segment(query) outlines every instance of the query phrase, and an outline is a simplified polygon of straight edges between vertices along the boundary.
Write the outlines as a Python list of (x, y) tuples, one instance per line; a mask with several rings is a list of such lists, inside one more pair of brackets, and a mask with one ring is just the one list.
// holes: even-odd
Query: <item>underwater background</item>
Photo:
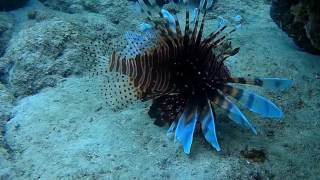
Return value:
[[(232, 42), (234, 47), (240, 47), (239, 53), (228, 58), (225, 62), (232, 75), (239, 77), (283, 77), (293, 81), (292, 87), (284, 91), (270, 91), (260, 88), (249, 87), (253, 91), (270, 99), (282, 109), (285, 116), (281, 119), (264, 118), (241, 108), (256, 127), (257, 135), (229, 120), (227, 116), (218, 110), (216, 114), (216, 131), (221, 151), (217, 151), (199, 134), (194, 135), (190, 154), (185, 154), (180, 144), (167, 136), (168, 126), (160, 127), (156, 126), (148, 114), (151, 102), (139, 102), (117, 111), (107, 104), (98, 81), (92, 74), (96, 73), (95, 61), (89, 61), (93, 58), (105, 60), (113, 53), (110, 44), (116, 44), (121, 36), (130, 31), (143, 31), (145, 27), (145, 17), (136, 1), (120, 0), (40, 0), (18, 1), (0, 0), (0, 179), (319, 179), (320, 171), (320, 69), (319, 4), (315, 1), (298, 1), (293, 4), (278, 0), (215, 0), (208, 6), (204, 32), (206, 36), (225, 24), (238, 29), (228, 37)], [(199, 2), (195, 0), (188, 5), (177, 1), (143, 1), (148, 6), (161, 7), (176, 15), (183, 23), (186, 9), (193, 10)]]

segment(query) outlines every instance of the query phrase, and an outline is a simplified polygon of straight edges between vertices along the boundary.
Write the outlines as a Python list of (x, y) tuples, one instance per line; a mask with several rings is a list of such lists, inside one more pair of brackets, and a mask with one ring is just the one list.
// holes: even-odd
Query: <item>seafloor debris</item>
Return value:
[(263, 162), (265, 161), (267, 157), (266, 153), (264, 149), (254, 149), (256, 148), (250, 149), (246, 148), (245, 150), (240, 151), (240, 155), (247, 159), (248, 160), (252, 162)]

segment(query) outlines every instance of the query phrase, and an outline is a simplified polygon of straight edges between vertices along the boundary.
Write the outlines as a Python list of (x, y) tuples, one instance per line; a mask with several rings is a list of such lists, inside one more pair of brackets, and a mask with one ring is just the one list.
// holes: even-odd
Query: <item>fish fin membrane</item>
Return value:
[(105, 78), (104, 83), (102, 90), (104, 93), (105, 100), (108, 106), (114, 111), (118, 111), (122, 110), (126, 108), (130, 105), (140, 101), (141, 92), (135, 87), (133, 82), (130, 77), (127, 76), (119, 73), (120, 72), (109, 72)]
[(262, 87), (267, 89), (276, 90), (283, 90), (287, 89), (291, 87), (293, 83), (293, 81), (285, 78), (257, 78), (251, 79), (247, 78), (243, 78), (239, 77), (241, 78), (232, 78), (227, 81), (227, 82), (232, 83), (236, 83), (253, 85)]
[(230, 100), (219, 90), (217, 90), (217, 92), (213, 100), (213, 102), (226, 112), (227, 116), (236, 123), (248, 128), (251, 129), (254, 134), (257, 134), (257, 132), (255, 128), (251, 123), (240, 110), (234, 103)]
[(122, 52), (119, 54), (121, 54), (121, 58), (127, 59), (132, 58), (140, 54), (142, 54), (148, 50), (155, 46), (155, 44), (153, 41), (155, 37), (155, 34), (152, 33), (155, 33), (151, 30), (150, 29), (146, 35), (146, 36), (141, 35), (141, 34), (135, 32), (129, 31), (125, 33), (126, 45), (126, 46)]
[(167, 132), (167, 136), (172, 136), (173, 135), (177, 125), (175, 121), (173, 121), (170, 126)]
[(193, 139), (193, 136), (195, 128), (197, 121), (198, 115), (197, 108), (189, 109), (191, 108), (187, 107), (179, 118), (175, 133), (175, 139), (176, 139), (182, 144), (184, 151), (186, 154), (190, 154), (191, 147)]
[(214, 114), (210, 103), (208, 100), (208, 102), (203, 109), (201, 114), (199, 120), (201, 123), (202, 132), (205, 138), (211, 145), (213, 147), (218, 151), (222, 150), (221, 149), (217, 139), (216, 131), (215, 126), (215, 119)]
[(268, 99), (253, 92), (248, 91), (230, 86), (224, 86), (222, 91), (230, 95), (236, 99), (243, 105), (251, 111), (259, 114), (265, 117), (275, 118), (279, 118), (283, 117), (283, 113), (280, 108), (279, 108), (272, 102)]
[(258, 78), (258, 80), (262, 81), (262, 87), (264, 87), (268, 89), (280, 90), (284, 90), (290, 88), (292, 86), (293, 82), (292, 80), (281, 78)]
[(161, 13), (165, 20), (166, 19), (168, 22), (168, 24), (171, 30), (174, 32), (176, 31), (176, 25), (175, 18), (170, 12), (165, 9), (161, 9)]
[(84, 78), (86, 85), (85, 93), (92, 94), (97, 97), (105, 98), (105, 93), (103, 89), (106, 82), (106, 78), (108, 73), (108, 68), (110, 59), (109, 54), (110, 49), (113, 49), (112, 43), (108, 43), (111, 41), (106, 33), (98, 33), (96, 39), (87, 41), (89, 42), (83, 45), (81, 53), (82, 53), (82, 59), (83, 65), (86, 69), (86, 72), (83, 72)]

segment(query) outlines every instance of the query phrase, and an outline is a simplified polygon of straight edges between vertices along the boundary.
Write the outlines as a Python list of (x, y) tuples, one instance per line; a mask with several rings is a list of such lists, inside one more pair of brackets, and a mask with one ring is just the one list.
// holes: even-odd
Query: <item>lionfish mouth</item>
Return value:
[(171, 126), (167, 133), (174, 134), (176, 139), (183, 145), (184, 152), (189, 155), (196, 125), (199, 122), (204, 138), (219, 152), (220, 148), (217, 138), (215, 126), (215, 108), (221, 108), (231, 120), (250, 129), (256, 134), (255, 128), (241, 111), (229, 98), (230, 96), (239, 102), (251, 111), (258, 113), (265, 117), (281, 118), (283, 114), (281, 110), (269, 100), (252, 92), (232, 86), (233, 83), (247, 84), (280, 90), (290, 87), (293, 81), (279, 78), (258, 78), (250, 79), (246, 78), (232, 77), (224, 61), (239, 52), (239, 48), (232, 48), (231, 42), (225, 38), (232, 32), (224, 33), (226, 27), (221, 28), (215, 32), (210, 33), (207, 37), (203, 35), (206, 13), (204, 8), (201, 18), (199, 10), (192, 29), (189, 23), (189, 12), (186, 10), (186, 20), (184, 29), (182, 33), (177, 17), (172, 15), (167, 11), (163, 9), (160, 14), (161, 21), (153, 23), (153, 28), (142, 34), (131, 32), (126, 32), (126, 46), (121, 52), (113, 52), (109, 63), (110, 67), (106, 89), (107, 102), (113, 107), (120, 108), (137, 100), (153, 100), (149, 112), (150, 117), (155, 119), (155, 124), (162, 126), (167, 123)]

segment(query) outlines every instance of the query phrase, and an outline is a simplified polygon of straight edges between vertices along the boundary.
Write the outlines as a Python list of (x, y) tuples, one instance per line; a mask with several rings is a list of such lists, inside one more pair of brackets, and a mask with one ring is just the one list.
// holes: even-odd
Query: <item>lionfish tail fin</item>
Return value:
[(283, 117), (283, 113), (280, 108), (279, 108), (272, 102), (268, 99), (253, 92), (238, 88), (227, 85), (225, 85), (221, 90), (222, 92), (227, 94), (231, 96), (237, 100), (243, 105), (251, 111), (259, 114), (264, 117), (277, 118), (281, 118)]
[(250, 128), (254, 134), (257, 134), (257, 132), (253, 125), (251, 123), (240, 110), (236, 105), (219, 90), (218, 89), (215, 96), (213, 99), (213, 103), (217, 105), (222, 109), (223, 109), (228, 117), (232, 120), (238, 124), (242, 125), (242, 126)]

